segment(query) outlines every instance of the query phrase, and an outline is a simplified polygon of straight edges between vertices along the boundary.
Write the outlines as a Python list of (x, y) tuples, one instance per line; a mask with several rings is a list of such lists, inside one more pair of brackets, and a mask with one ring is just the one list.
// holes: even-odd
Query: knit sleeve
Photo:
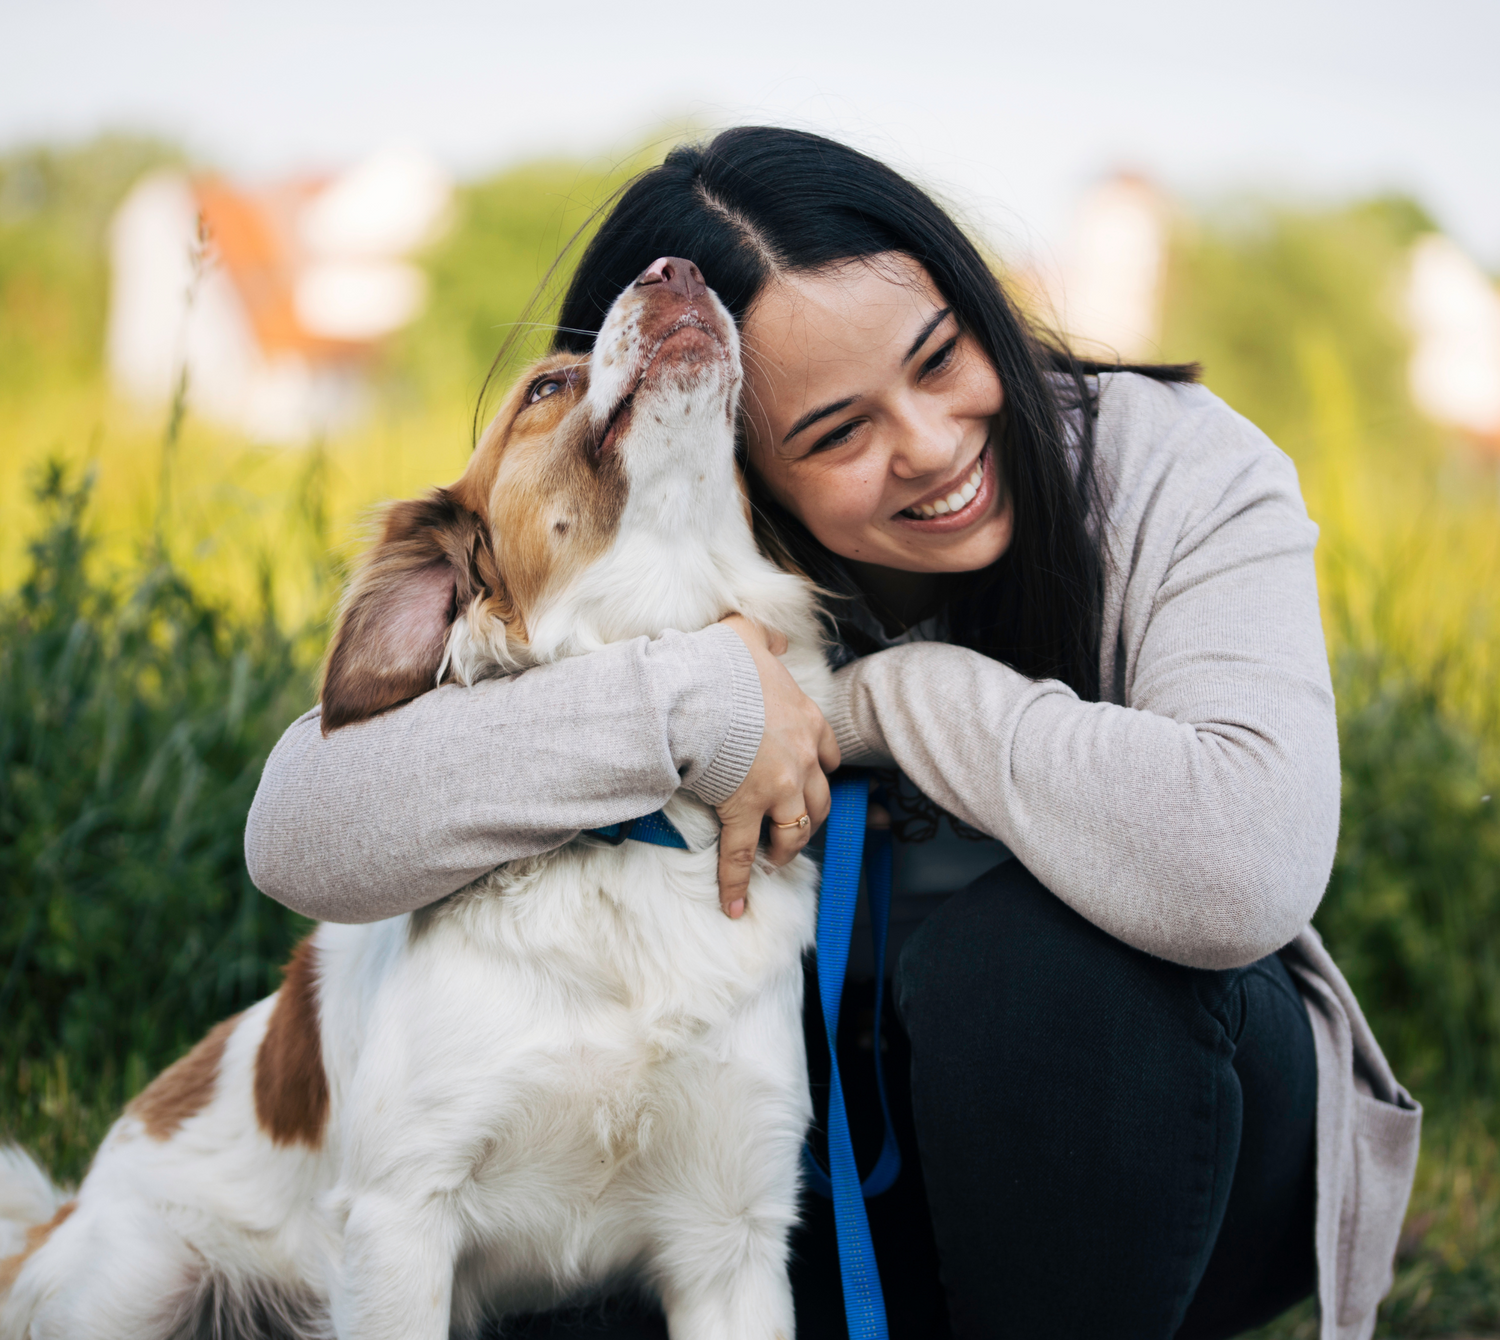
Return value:
[(714, 804), (736, 790), (757, 753), (764, 711), (753, 657), (733, 629), (717, 625), (701, 632), (645, 638), (469, 687), (446, 685), (380, 716), (322, 735), (316, 708), (290, 725), (267, 761), (247, 823), (245, 845), (250, 878), (264, 893), (306, 915), (330, 921), (367, 922), (409, 911), (450, 893), (501, 863), (557, 847), (581, 831), (654, 812), (682, 785)]

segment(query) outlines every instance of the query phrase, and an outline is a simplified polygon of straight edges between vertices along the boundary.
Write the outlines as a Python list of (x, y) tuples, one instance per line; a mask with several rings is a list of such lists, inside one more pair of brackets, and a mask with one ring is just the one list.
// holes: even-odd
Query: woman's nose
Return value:
[(892, 472), (902, 479), (917, 479), (929, 474), (939, 474), (952, 469), (957, 463), (954, 457), (962, 444), (963, 427), (935, 403), (926, 414), (918, 405), (910, 405), (896, 417), (894, 439), (890, 462)]

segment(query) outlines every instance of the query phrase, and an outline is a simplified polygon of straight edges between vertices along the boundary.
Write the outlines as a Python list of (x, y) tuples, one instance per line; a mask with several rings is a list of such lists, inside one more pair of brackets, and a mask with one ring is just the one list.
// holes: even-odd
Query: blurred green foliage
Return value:
[(136, 571), (110, 579), (89, 575), (88, 486), (53, 466), (36, 485), (42, 531), (33, 544), (30, 576), (0, 607), (0, 966), (0, 1013), (5, 1038), (0, 1060), (0, 1118), (65, 1176), (77, 1176), (102, 1119), (217, 1020), (273, 990), (298, 920), (254, 890), (243, 866), (243, 825), (264, 759), (281, 731), (311, 698), (306, 652), (280, 631), (269, 607), (250, 624), (217, 610), (187, 584), (164, 553), (147, 551)]
[(568, 261), (574, 260), (593, 228), (599, 207), (649, 159), (641, 156), (619, 164), (590, 167), (567, 161), (547, 161), (524, 165), (457, 189), (450, 226), (423, 257), (429, 284), (429, 301), (421, 317), (401, 335), (393, 351), (393, 366), (426, 394), (456, 391), (472, 401), (502, 346), (514, 338), (515, 361), (542, 353), (551, 331), (548, 321), (561, 290), (555, 283), (538, 297), (538, 287), (571, 240)]
[(1500, 813), (1492, 799), (1499, 780), (1480, 740), (1444, 709), (1431, 684), (1409, 678), (1368, 654), (1349, 653), (1337, 664), (1344, 799), (1337, 861), (1316, 922), (1364, 1006), (1377, 1035), (1407, 1084), (1433, 1099), (1493, 1096), (1500, 1087)]
[(1408, 338), (1400, 322), (1398, 279), (1411, 238), (1436, 227), (1415, 202), (1394, 196), (1332, 211), (1301, 211), (1250, 201), (1224, 206), (1180, 227), (1172, 249), (1165, 298), (1165, 344), (1170, 358), (1186, 352), (1205, 367), (1207, 384), (1296, 458), (1318, 449), (1316, 390), (1306, 377), (1302, 351), (1320, 340), (1333, 342), (1358, 392), (1359, 430), (1366, 445), (1432, 443), (1434, 432), (1413, 408), (1405, 390)]
[(158, 141), (109, 135), (72, 148), (31, 147), (0, 156), (0, 391), (24, 392), (44, 377), (87, 378), (97, 373), (101, 359), (108, 290), (105, 243), (110, 214), (129, 187), (148, 169), (182, 161), (179, 151)]

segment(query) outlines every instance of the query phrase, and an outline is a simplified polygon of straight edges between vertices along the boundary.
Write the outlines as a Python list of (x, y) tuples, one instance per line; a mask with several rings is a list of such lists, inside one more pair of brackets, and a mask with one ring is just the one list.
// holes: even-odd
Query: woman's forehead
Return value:
[(868, 393), (883, 379), (900, 371), (914, 340), (947, 305), (924, 267), (905, 256), (885, 255), (823, 271), (779, 277), (764, 290), (742, 324), (742, 338), (746, 350), (747, 410), (764, 416), (771, 428), (790, 423), (815, 404), (831, 399)]
[(914, 259), (895, 252), (857, 259), (813, 272), (792, 272), (779, 275), (768, 284), (745, 317), (742, 334), (764, 346), (779, 345), (789, 339), (846, 341), (853, 334), (864, 333), (878, 337), (919, 310), (925, 313), (945, 305), (936, 286), (926, 269)]

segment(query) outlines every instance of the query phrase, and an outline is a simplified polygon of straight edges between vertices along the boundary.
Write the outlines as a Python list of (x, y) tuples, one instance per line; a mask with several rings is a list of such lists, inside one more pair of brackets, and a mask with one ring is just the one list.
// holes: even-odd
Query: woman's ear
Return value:
[(321, 693), (323, 734), (375, 715), (435, 688), (453, 619), (479, 594), (501, 595), (487, 525), (477, 513), (461, 504), (450, 489), (439, 489), (423, 499), (397, 503), (387, 511), (380, 540), (350, 586), (326, 663)]

